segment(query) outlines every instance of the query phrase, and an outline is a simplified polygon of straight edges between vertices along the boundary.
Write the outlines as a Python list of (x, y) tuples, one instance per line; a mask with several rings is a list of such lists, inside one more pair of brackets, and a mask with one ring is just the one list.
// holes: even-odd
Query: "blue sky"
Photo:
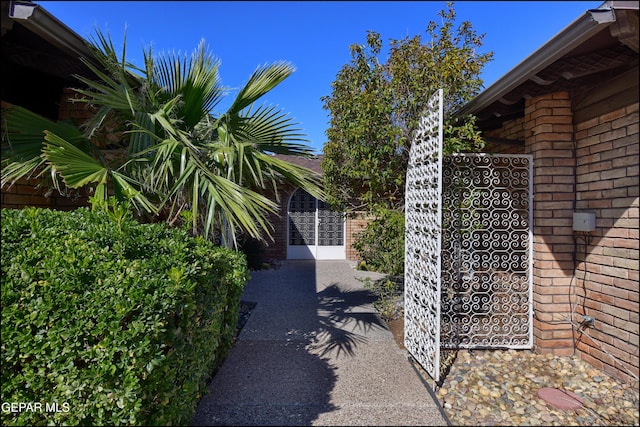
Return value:
[[(265, 97), (263, 102), (281, 107), (298, 123), (316, 152), (321, 154), (329, 119), (320, 98), (331, 94), (331, 84), (342, 66), (350, 61), (349, 46), (354, 43), (365, 44), (367, 29), (380, 33), (387, 48), (388, 40), (419, 35), (426, 41), (425, 31), (429, 21), (439, 21), (438, 11), (446, 8), (446, 3), (439, 1), (249, 1), (36, 1), (56, 17), (83, 37), (90, 38), (97, 28), (110, 34), (117, 48), (121, 47), (125, 27), (127, 36), (127, 58), (135, 64), (142, 65), (142, 50), (152, 44), (154, 51), (178, 51), (190, 54), (204, 38), (212, 52), (221, 61), (220, 76), (224, 86), (231, 88), (231, 92), (219, 106), (222, 111), (229, 105), (237, 90), (258, 66), (282, 60), (295, 64), (296, 72)], [(603, 1), (461, 1), (454, 4), (458, 22), (469, 20), (478, 34), (485, 34), (483, 52), (494, 51), (494, 60), (487, 65), (482, 75), (485, 87), (489, 86), (589, 9), (600, 7)]]

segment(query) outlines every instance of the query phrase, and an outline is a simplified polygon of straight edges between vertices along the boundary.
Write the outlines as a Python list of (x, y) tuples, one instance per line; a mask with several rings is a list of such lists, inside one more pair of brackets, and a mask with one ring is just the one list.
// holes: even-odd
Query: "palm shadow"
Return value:
[(322, 414), (336, 411), (340, 409), (332, 399), (332, 394), (338, 380), (338, 367), (335, 361), (338, 357), (357, 357), (356, 350), (387, 328), (373, 306), (376, 296), (371, 292), (348, 283), (320, 283), (316, 273), (316, 261), (286, 262), (280, 269), (254, 272), (243, 294), (243, 302), (253, 301), (249, 316), (232, 350), (208, 387), (209, 393), (202, 398), (190, 425), (313, 425)]
[(342, 289), (339, 284), (334, 283), (317, 293), (318, 303), (318, 327), (311, 348), (321, 351), (319, 356), (324, 356), (335, 351), (337, 358), (341, 355), (354, 356), (357, 346), (368, 342), (367, 333), (377, 329), (382, 330), (386, 329), (386, 325), (373, 308), (372, 303), (376, 300), (376, 296), (371, 292), (365, 289)]

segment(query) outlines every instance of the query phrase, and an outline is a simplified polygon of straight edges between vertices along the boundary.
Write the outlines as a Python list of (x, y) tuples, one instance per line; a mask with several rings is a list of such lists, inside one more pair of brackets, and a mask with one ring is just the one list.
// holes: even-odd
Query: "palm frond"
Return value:
[(208, 170), (205, 164), (201, 163), (198, 159), (191, 156), (184, 171), (180, 175), (166, 198), (162, 201), (162, 205), (166, 205), (171, 198), (180, 194), (185, 194), (185, 189), (190, 189), (190, 203), (194, 216), (198, 215), (198, 207), (203, 203), (206, 207), (206, 214), (204, 222), (204, 229), (206, 235), (213, 230), (217, 218), (224, 219), (231, 228), (244, 230), (252, 236), (260, 239), (262, 232), (269, 229), (267, 218), (269, 213), (276, 213), (277, 204), (265, 197)]
[(242, 112), (239, 129), (238, 128), (239, 139), (254, 142), (262, 152), (270, 152), (276, 154), (294, 155), (308, 157), (314, 154), (307, 143), (306, 135), (302, 132), (288, 115), (281, 110), (271, 106), (262, 106), (254, 111), (250, 107)]
[(283, 81), (295, 71), (295, 67), (291, 64), (287, 62), (282, 61), (276, 63), (259, 67), (250, 77), (248, 81), (239, 92), (228, 111), (229, 114), (237, 114), (242, 110), (248, 107), (274, 88)]
[(108, 186), (110, 176), (112, 179), (114, 195), (120, 200), (131, 199), (136, 207), (150, 213), (156, 213), (157, 211), (153, 204), (138, 190), (139, 184), (132, 179), (123, 174), (110, 169), (75, 146), (57, 135), (49, 131), (45, 131), (45, 141), (43, 149), (43, 155), (47, 162), (55, 166), (55, 171), (61, 175), (66, 186), (70, 188), (80, 188), (89, 185), (95, 185), (95, 196), (106, 200), (109, 194)]
[(143, 154), (154, 144), (157, 139), (153, 119), (149, 114), (143, 111), (139, 111), (135, 113), (134, 120), (132, 124), (133, 129), (130, 131), (131, 135), (128, 147), (128, 153), (130, 158), (134, 158), (145, 155)]
[(277, 157), (263, 153), (256, 153), (255, 155), (261, 166), (264, 171), (263, 175), (267, 176), (276, 185), (282, 182), (288, 182), (304, 189), (315, 197), (321, 200), (326, 200), (326, 195), (322, 188), (322, 179), (315, 171)]
[(3, 189), (5, 185), (10, 186), (14, 184), (19, 180), (23, 178), (28, 178), (41, 176), (47, 169), (45, 160), (39, 156), (22, 161), (17, 161), (9, 163), (5, 166), (3, 164), (2, 171), (1, 185)]
[(172, 53), (160, 55), (155, 62), (152, 79), (165, 93), (169, 97), (181, 96), (181, 103), (178, 116), (183, 121), (185, 128), (193, 128), (202, 120), (221, 99), (223, 92), (220, 82), (218, 71), (220, 62), (207, 50), (203, 39), (191, 57)]
[(2, 172), (1, 185), (12, 184), (21, 178), (30, 176), (35, 173), (41, 174), (47, 170), (46, 161), (42, 154), (43, 147), (45, 140), (45, 131), (48, 130), (62, 136), (73, 145), (87, 151), (90, 149), (89, 142), (75, 126), (62, 122), (56, 123), (38, 114), (18, 106), (11, 106), (3, 110), (3, 118), (6, 128), (6, 132), (3, 136), (2, 147)]
[(149, 213), (157, 214), (158, 210), (156, 206), (139, 190), (139, 184), (137, 182), (126, 175), (119, 173), (115, 171), (111, 171), (116, 199), (121, 200), (131, 200), (138, 210), (142, 210)]
[[(75, 100), (95, 107), (96, 115), (86, 123), (85, 131), (34, 118), (23, 112), (13, 122), (9, 138), (3, 142), (2, 183), (36, 170), (50, 173), (56, 186), (60, 177), (70, 189), (93, 185), (97, 197), (106, 198), (110, 193), (121, 199), (130, 199), (138, 209), (155, 214), (161, 210), (173, 218), (184, 209), (191, 209), (194, 229), (201, 226), (207, 236), (220, 229), (226, 239), (233, 239), (241, 231), (259, 239), (272, 236), (269, 215), (277, 213), (277, 203), (261, 194), (268, 186), (275, 190), (284, 180), (300, 186), (316, 196), (322, 196), (318, 177), (311, 171), (276, 158), (271, 153), (304, 156), (312, 155), (304, 135), (287, 114), (274, 107), (254, 107), (255, 103), (294, 72), (294, 67), (286, 61), (258, 67), (224, 114), (214, 118), (212, 111), (225, 93), (219, 78), (220, 62), (211, 54), (202, 40), (191, 56), (172, 54), (154, 56), (151, 48), (144, 52), (144, 66), (141, 70), (126, 61), (126, 38), (121, 52), (117, 52), (110, 37), (99, 32), (89, 45), (93, 56), (82, 60), (97, 77), (97, 81), (76, 75), (85, 86), (75, 90), (82, 98)], [(125, 131), (122, 146), (127, 148), (126, 157), (115, 170), (109, 167), (90, 139), (114, 120)]]
[(56, 169), (61, 176), (66, 185), (71, 188), (79, 188), (89, 184), (95, 184), (105, 186), (107, 185), (108, 168), (101, 164), (92, 157), (55, 134), (47, 130), (45, 133), (45, 141), (43, 147), (43, 154), (45, 159), (49, 162), (56, 165)]

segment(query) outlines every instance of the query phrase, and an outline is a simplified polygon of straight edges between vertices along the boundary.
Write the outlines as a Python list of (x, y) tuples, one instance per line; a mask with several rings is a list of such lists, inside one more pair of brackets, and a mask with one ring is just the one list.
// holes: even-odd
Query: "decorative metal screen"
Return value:
[(532, 296), (532, 157), (524, 155), (463, 154), (442, 157), (442, 90), (431, 99), (413, 140), (406, 178), (405, 211), (405, 348), (436, 382), (440, 381), (454, 359), (455, 351), (460, 348), (531, 348), (533, 311)]
[(442, 117), (443, 111), (442, 90), (439, 90), (430, 100), (425, 114), (413, 139), (406, 178), (405, 211), (405, 288), (404, 293), (405, 315), (405, 332), (404, 343), (407, 350), (426, 371), (438, 382), (440, 374), (440, 283), (441, 221)]
[(441, 331), (441, 345), (445, 348), (532, 348), (532, 280), (530, 271), (532, 248), (530, 233), (532, 189), (531, 177), (532, 163), (531, 156), (472, 154), (447, 156), (443, 160), (443, 189)]
[(306, 191), (298, 189), (291, 198), (289, 206), (289, 245), (315, 245), (316, 221), (316, 199)]
[(327, 203), (321, 200), (318, 200), (318, 246), (342, 246), (344, 243), (344, 214), (340, 212), (331, 211)]

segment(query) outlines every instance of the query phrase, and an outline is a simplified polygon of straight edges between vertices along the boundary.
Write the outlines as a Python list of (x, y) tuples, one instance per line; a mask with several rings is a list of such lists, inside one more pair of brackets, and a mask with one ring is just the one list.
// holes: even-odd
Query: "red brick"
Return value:
[[(583, 352), (581, 355), (582, 360), (586, 361), (588, 363), (598, 369), (603, 369), (604, 365), (604, 364), (601, 360), (596, 358), (589, 354)], [(588, 349), (591, 350), (591, 348)]]
[[(627, 115), (626, 109), (625, 108), (622, 108), (615, 110), (600, 116), (599, 118), (601, 122), (607, 122), (616, 120), (626, 116), (629, 117), (633, 117), (633, 115)], [(638, 120), (637, 113), (635, 116), (636, 121)]]
[(552, 348), (555, 352), (563, 347), (573, 348), (573, 339), (551, 339), (549, 340), (537, 340), (536, 345), (543, 348)]

